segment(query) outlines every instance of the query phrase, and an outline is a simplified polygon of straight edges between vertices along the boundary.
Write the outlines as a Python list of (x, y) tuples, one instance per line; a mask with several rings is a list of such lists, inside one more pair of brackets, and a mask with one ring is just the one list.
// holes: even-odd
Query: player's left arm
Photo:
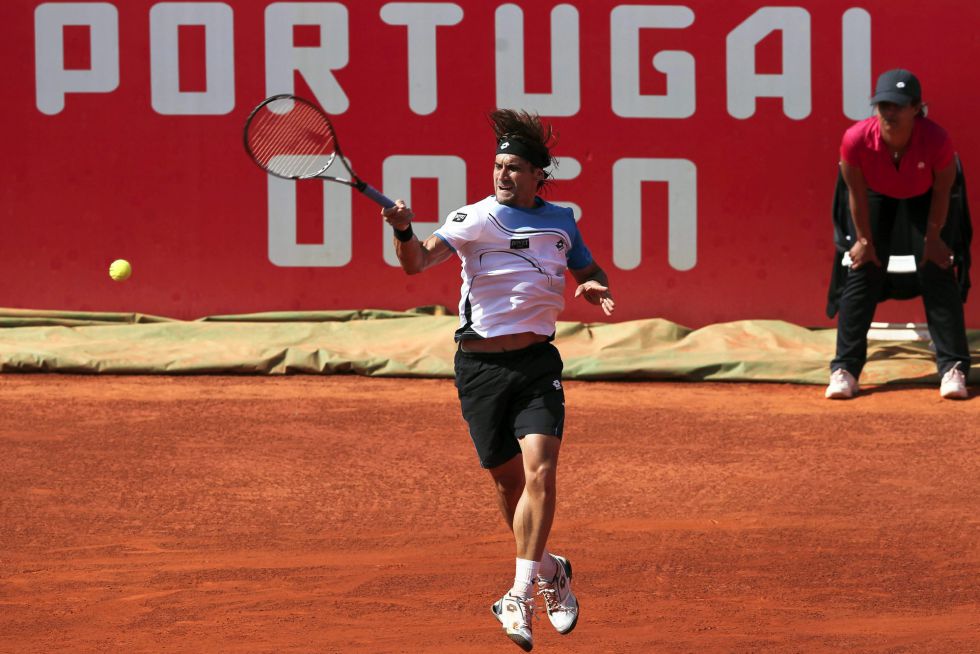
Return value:
[(608, 276), (594, 260), (583, 268), (569, 268), (571, 274), (579, 284), (575, 292), (575, 297), (584, 297), (588, 302), (600, 306), (607, 316), (611, 316), (615, 308), (615, 303), (609, 290)]

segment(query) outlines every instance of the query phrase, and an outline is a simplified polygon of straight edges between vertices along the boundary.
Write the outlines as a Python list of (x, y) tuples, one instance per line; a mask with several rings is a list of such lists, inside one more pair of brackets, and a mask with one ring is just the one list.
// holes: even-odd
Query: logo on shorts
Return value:
[(519, 239), (510, 239), (510, 249), (529, 249), (529, 238), (523, 238)]
[(458, 212), (451, 221), (456, 222), (463, 222), (468, 214), (462, 212)]
[(556, 391), (557, 390), (561, 390), (562, 386), (560, 380), (556, 379), (552, 383)]

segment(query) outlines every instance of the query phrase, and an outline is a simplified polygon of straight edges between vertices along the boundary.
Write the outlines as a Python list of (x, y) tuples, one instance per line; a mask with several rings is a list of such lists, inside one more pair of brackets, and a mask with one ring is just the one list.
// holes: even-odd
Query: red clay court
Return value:
[[(492, 504), (489, 477), (477, 466), (450, 380), (382, 379), (348, 376), (96, 376), (0, 375), (0, 507), (0, 652), (149, 652), (518, 653), (502, 634), (488, 607), (512, 576), (513, 544)], [(826, 402), (819, 387), (778, 384), (569, 382), (568, 424), (559, 480), (559, 511), (550, 544), (572, 560), (583, 615), (574, 633), (558, 637), (544, 618), (536, 622), (534, 652), (806, 652), (980, 652), (980, 501), (977, 494), (980, 403), (942, 401), (933, 387), (880, 387), (851, 402)]]

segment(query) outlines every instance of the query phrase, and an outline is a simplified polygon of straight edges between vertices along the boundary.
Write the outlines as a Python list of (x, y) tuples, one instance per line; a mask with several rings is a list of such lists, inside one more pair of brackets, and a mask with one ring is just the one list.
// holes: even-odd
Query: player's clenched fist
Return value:
[(387, 223), (397, 230), (405, 230), (414, 217), (413, 211), (400, 199), (396, 201), (394, 206), (382, 210), (382, 215)]

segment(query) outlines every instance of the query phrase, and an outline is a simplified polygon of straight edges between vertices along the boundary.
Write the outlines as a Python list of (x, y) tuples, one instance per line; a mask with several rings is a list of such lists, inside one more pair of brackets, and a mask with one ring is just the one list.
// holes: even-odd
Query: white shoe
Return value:
[(579, 615), (579, 605), (571, 588), (572, 568), (568, 560), (558, 555), (550, 554), (557, 564), (557, 571), (554, 577), (548, 580), (538, 577), (538, 594), (543, 596), (546, 612), (553, 627), (561, 634), (568, 634), (573, 630), (577, 623)]
[(968, 393), (966, 385), (965, 375), (959, 368), (962, 363), (958, 362), (945, 372), (942, 378), (940, 389), (941, 396), (946, 399), (964, 399), (968, 397)]
[(830, 378), (830, 382), (825, 393), (825, 397), (829, 399), (851, 399), (859, 390), (859, 386), (857, 380), (846, 370), (841, 368), (833, 371)]
[(492, 605), (492, 611), (497, 619), (501, 624), (507, 636), (525, 651), (530, 652), (533, 646), (532, 629), (531, 623), (534, 609), (533, 598), (525, 598), (512, 595), (509, 591), (501, 599)]

